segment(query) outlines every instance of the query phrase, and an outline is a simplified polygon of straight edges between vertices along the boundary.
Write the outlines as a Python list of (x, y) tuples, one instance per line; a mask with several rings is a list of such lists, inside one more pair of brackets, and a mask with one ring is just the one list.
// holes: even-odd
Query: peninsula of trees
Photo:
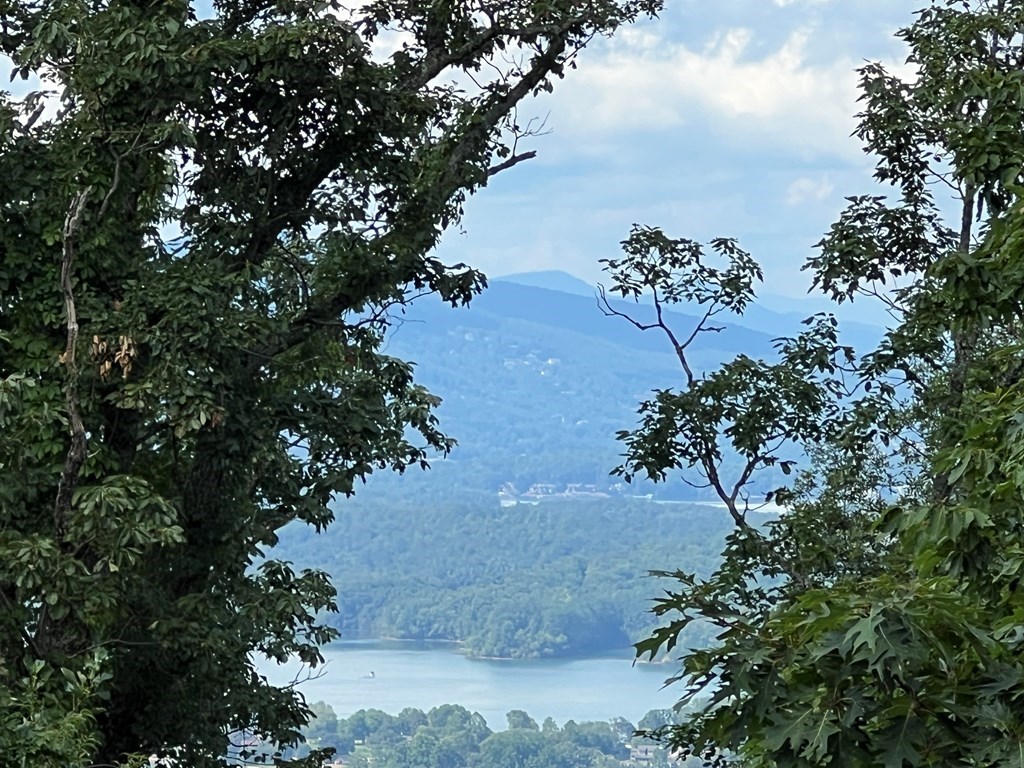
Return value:
[[(338, 612), (326, 618), (345, 637), (379, 637), (459, 641), (468, 655), (519, 658), (584, 655), (623, 649), (645, 636), (654, 626), (649, 607), (660, 586), (647, 572), (683, 564), (704, 575), (713, 572), (729, 526), (720, 509), (705, 505), (616, 498), (553, 501), (502, 508), (495, 494), (408, 497), (387, 488), (368, 488), (366, 494), (338, 506), (334, 525), (320, 536), (299, 526), (284, 532), (276, 554), (303, 567), (321, 568), (346, 587), (338, 595)], [(694, 626), (684, 642), (697, 644), (712, 638), (707, 627)]]

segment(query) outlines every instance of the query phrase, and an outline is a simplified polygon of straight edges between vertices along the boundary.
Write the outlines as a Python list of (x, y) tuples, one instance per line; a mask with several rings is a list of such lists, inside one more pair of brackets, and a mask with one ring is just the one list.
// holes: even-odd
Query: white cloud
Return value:
[(787, 187), (786, 196), (786, 204), (792, 206), (798, 205), (808, 202), (820, 202), (828, 198), (834, 190), (834, 185), (825, 177), (815, 179), (807, 177), (800, 177), (795, 180)]
[(589, 138), (630, 132), (671, 130), (685, 124), (706, 123), (716, 131), (740, 137), (746, 146), (786, 145), (802, 152), (853, 155), (856, 146), (848, 138), (853, 129), (857, 94), (855, 69), (859, 62), (845, 55), (826, 62), (810, 62), (807, 52), (811, 29), (796, 29), (775, 49), (760, 51), (749, 28), (729, 28), (717, 33), (700, 49), (669, 41), (652, 33), (635, 29), (623, 30), (599, 57), (590, 57), (560, 90), (558, 130)]
[(632, 222), (663, 226), (668, 234), (704, 240), (717, 236), (734, 236), (764, 265), (767, 291), (794, 296), (805, 292), (811, 278), (799, 268), (843, 207), (842, 195), (872, 191), (871, 162), (851, 136), (858, 108), (855, 69), (866, 60), (882, 59), (892, 72), (906, 75), (904, 45), (892, 41), (891, 30), (909, 18), (913, 0), (792, 0), (786, 9), (766, 0), (709, 3), (704, 0), (676, 0), (658, 22), (619, 30), (613, 39), (597, 43), (580, 57), (579, 67), (556, 85), (554, 94), (523, 108), (528, 114), (549, 115), (554, 133), (523, 148), (540, 150), (537, 160), (499, 176), (467, 206), (466, 236), (449, 233), (439, 253), (447, 262), (466, 261), (494, 275), (534, 269), (564, 269), (592, 282), (602, 279), (597, 259), (613, 256)]

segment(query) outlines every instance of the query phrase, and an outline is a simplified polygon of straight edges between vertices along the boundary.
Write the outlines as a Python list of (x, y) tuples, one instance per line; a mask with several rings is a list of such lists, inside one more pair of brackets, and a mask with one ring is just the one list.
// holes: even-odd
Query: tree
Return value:
[(509, 730), (518, 729), (524, 729), (538, 731), (539, 727), (535, 720), (522, 710), (511, 710), (506, 714), (507, 722), (507, 726)]
[[(659, 229), (637, 226), (622, 244), (625, 257), (600, 261), (611, 278), (610, 289), (600, 288), (600, 306), (606, 315), (624, 318), (640, 329), (663, 332), (683, 371), (684, 387), (679, 390), (659, 390), (639, 407), (640, 427), (617, 433), (625, 445), (625, 463), (613, 471), (629, 481), (641, 472), (653, 481), (665, 481), (667, 470), (695, 470), (702, 484), (689, 484), (713, 490), (740, 529), (748, 529), (749, 487), (758, 473), (777, 466), (787, 475), (795, 462), (784, 453), (787, 446), (823, 437), (823, 426), (835, 417), (842, 382), (836, 376), (853, 358), (853, 351), (838, 343), (835, 318), (823, 315), (808, 319), (809, 329), (797, 338), (778, 341), (779, 362), (771, 364), (742, 355), (713, 372), (700, 375), (689, 362), (688, 349), (699, 335), (723, 330), (711, 322), (723, 312), (741, 314), (754, 296), (754, 285), (763, 276), (757, 263), (732, 240), (723, 238), (711, 242), (711, 259), (702, 245), (686, 238), (670, 238)], [(666, 307), (692, 301), (704, 312), (698, 323), (683, 335), (666, 322)], [(615, 308), (607, 297), (609, 291), (638, 301), (642, 294), (651, 296), (653, 316), (642, 320)], [(726, 469), (737, 456), (740, 468), (734, 479), (727, 476)], [(724, 266), (711, 266), (716, 257)]]
[(421, 728), (410, 738), (396, 742), (385, 752), (386, 756), (384, 764), (388, 766), (418, 768), (459, 768), (466, 765), (466, 755), (454, 745), (431, 730)]
[(322, 572), (302, 572), (264, 557), (281, 527), (295, 520), (322, 529), (332, 518), (326, 502), (378, 469), (405, 470), (452, 446), (432, 415), (438, 399), (413, 382), (411, 366), (380, 351), (390, 312), (421, 292), (463, 304), (485, 285), (483, 275), (463, 265), (447, 266), (430, 254), (441, 232), (459, 219), (464, 200), (497, 173), (533, 155), (518, 148), (531, 126), (519, 126), (516, 106), (560, 77), (589, 39), (658, 9), (658, 0), (428, 3), (376, 0), (349, 11), (339, 2), (216, 1), (202, 16), (191, 2), (32, 0), (4, 5), (0, 52), (14, 61), (15, 76), (41, 78), (41, 88), (22, 99), (0, 93), (0, 597), (0, 749), (9, 759), (39, 765), (117, 764), (136, 754), (172, 754), (191, 766), (220, 764), (233, 738), (291, 744), (311, 712), (293, 690), (272, 687), (257, 674), (252, 653), (318, 663), (317, 646), (333, 636), (317, 616), (333, 608), (333, 589)]
[(410, 736), (414, 734), (420, 726), (427, 725), (427, 717), (421, 710), (410, 707), (406, 707), (397, 715), (398, 727), (401, 733), (405, 736)]
[(310, 704), (311, 719), (304, 730), (305, 739), (316, 747), (332, 747), (342, 754), (348, 754), (351, 750), (351, 745), (339, 735), (337, 715), (331, 706), (325, 702), (320, 701)]
[(619, 757), (623, 759), (628, 758), (628, 752), (610, 724), (606, 722), (594, 722), (576, 723), (570, 720), (563, 729), (562, 736), (565, 741), (584, 749), (595, 750), (603, 754)]
[(610, 720), (610, 724), (613, 732), (617, 740), (623, 744), (628, 743), (634, 736), (638, 728), (622, 716), (618, 716)]
[(545, 737), (540, 733), (531, 729), (514, 729), (494, 733), (482, 742), (474, 764), (481, 767), (488, 766), (495, 768), (536, 768), (548, 764), (545, 753), (548, 751)]
[(675, 723), (678, 719), (675, 712), (670, 709), (658, 709), (648, 711), (638, 723), (638, 729), (641, 731), (656, 731), (667, 727)]
[[(749, 766), (1005, 766), (1018, 764), (1024, 745), (1024, 723), (1018, 703), (1024, 691), (1020, 626), (1024, 611), (1019, 587), (1024, 561), (1016, 535), (1023, 529), (1021, 432), (1022, 376), (1021, 162), (1024, 157), (1023, 91), (1019, 87), (1024, 2), (936, 2), (898, 35), (909, 45), (917, 76), (903, 81), (873, 63), (861, 69), (862, 112), (858, 134), (878, 160), (876, 178), (894, 187), (898, 197), (855, 196), (809, 263), (817, 284), (839, 302), (869, 294), (888, 303), (895, 324), (880, 346), (850, 369), (845, 362), (814, 385), (824, 394), (842, 397), (825, 407), (822, 427), (811, 433), (778, 421), (782, 437), (804, 447), (810, 468), (782, 497), (791, 509), (761, 531), (738, 518), (719, 570), (707, 581), (676, 572), (679, 586), (659, 602), (656, 611), (670, 621), (637, 651), (672, 650), (682, 628), (699, 619), (718, 628), (718, 644), (684, 653), (681, 677), (689, 682), (682, 703), (693, 707), (684, 722), (661, 730), (672, 746), (717, 766), (739, 760)], [(718, 438), (728, 437), (738, 453), (762, 440), (766, 409), (751, 397), (702, 432), (700, 416), (721, 406), (724, 384), (705, 398), (691, 398), (682, 417), (663, 423), (645, 418), (638, 431), (626, 434), (627, 464), (656, 476), (687, 461), (704, 467), (712, 484)], [(814, 366), (835, 349), (830, 338), (822, 346), (780, 343), (785, 369)], [(636, 277), (645, 289), (674, 285), (669, 272)], [(957, 214), (947, 225), (936, 189), (950, 192)], [(766, 364), (759, 367), (750, 392), (778, 380)], [(715, 373), (699, 379), (685, 372), (691, 393), (719, 381)], [(782, 386), (777, 401), (787, 405), (801, 387)], [(851, 387), (837, 389), (831, 376), (847, 372)], [(731, 291), (721, 282), (704, 304)], [(681, 453), (694, 432), (696, 452)]]

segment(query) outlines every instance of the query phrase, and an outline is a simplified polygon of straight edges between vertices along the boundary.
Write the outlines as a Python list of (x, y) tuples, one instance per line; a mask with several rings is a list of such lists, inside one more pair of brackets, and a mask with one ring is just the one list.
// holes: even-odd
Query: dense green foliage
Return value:
[[(466, 653), (479, 656), (528, 657), (584, 654), (624, 648), (651, 629), (650, 601), (658, 587), (647, 572), (685, 563), (687, 568), (706, 575), (714, 569), (728, 526), (718, 510), (704, 506), (622, 499), (562, 500), (500, 508), (494, 494), (460, 500), (394, 497), (371, 490), (339, 506), (331, 529), (319, 535), (299, 526), (283, 533), (276, 556), (327, 571), (339, 586), (338, 613), (327, 620), (346, 636), (458, 640)], [(684, 641), (700, 643), (709, 637), (696, 625)]]
[[(333, 516), (326, 503), (376, 469), (406, 469), (451, 446), (431, 412), (438, 400), (413, 381), (411, 367), (381, 350), (391, 308), (424, 291), (463, 304), (484, 286), (483, 275), (462, 265), (446, 266), (431, 254), (442, 231), (460, 219), (463, 201), (497, 172), (527, 158), (511, 151), (525, 139), (514, 114), (522, 100), (551, 88), (587, 41), (659, 8), (658, 0), (423, 2), (376, 0), (348, 8), (334, 1), (28, 0), (3, 3), (0, 50), (36, 90), (21, 99), (0, 91), (0, 755), (6, 763), (37, 766), (115, 765), (140, 754), (176, 754), (190, 767), (222, 764), (232, 734), (245, 730), (284, 744), (294, 740), (308, 712), (293, 691), (271, 687), (255, 673), (252, 652), (317, 662), (319, 645), (334, 634), (319, 617), (333, 606), (333, 589), (320, 572), (298, 573), (276, 561), (255, 562), (289, 521), (322, 528)], [(455, 86), (450, 74), (488, 69), (476, 87)]]
[[(670, 743), (715, 765), (739, 763), (756, 768), (971, 766), (1020, 766), (1024, 752), (1024, 632), (1024, 549), (1024, 434), (1021, 415), (1024, 404), (1024, 289), (1022, 167), (1024, 160), (1023, 2), (945, 1), (933, 3), (898, 35), (909, 47), (915, 75), (902, 80), (873, 63), (861, 69), (862, 111), (858, 134), (877, 161), (876, 178), (894, 189), (894, 197), (854, 196), (808, 265), (818, 285), (839, 302), (872, 295), (889, 304), (896, 322), (878, 349), (858, 361), (834, 357), (833, 344), (790, 345), (796, 363), (819, 368), (818, 390), (755, 373), (744, 392), (752, 400), (708, 425), (722, 399), (689, 399), (697, 407), (659, 434), (650, 420), (628, 435), (627, 470), (661, 473), (690, 462), (713, 468), (716, 440), (742, 441), (763, 462), (765, 425), (794, 405), (826, 402), (818, 428), (809, 430), (797, 419), (778, 423), (778, 439), (806, 445), (813, 463), (786, 496), (793, 509), (762, 531), (749, 527), (739, 513), (720, 568), (707, 580), (679, 570), (676, 589), (656, 609), (668, 622), (639, 651), (671, 649), (691, 621), (710, 621), (719, 630), (717, 645), (684, 654), (685, 702), (697, 707), (691, 718), (665, 731)], [(677, 400), (667, 394), (650, 412), (674, 419)], [(675, 449), (694, 434), (709, 447), (692, 455)], [(769, 382), (776, 387), (776, 406), (755, 396)], [(683, 399), (715, 383), (711, 376), (681, 392)], [(662, 273), (645, 285), (657, 288), (672, 277)]]
[[(310, 746), (335, 749), (354, 768), (554, 768), (618, 768), (622, 765), (648, 765), (654, 768), (667, 768), (670, 764), (668, 753), (649, 740), (635, 735), (636, 727), (621, 717), (608, 722), (566, 722), (561, 728), (549, 717), (541, 726), (523, 710), (508, 711), (506, 730), (493, 731), (478, 713), (472, 713), (461, 706), (448, 704), (433, 708), (428, 712), (408, 707), (395, 716), (376, 710), (361, 710), (347, 718), (339, 719), (329, 705), (319, 701), (311, 706), (317, 717), (306, 731)], [(639, 728), (655, 727), (674, 721), (672, 713), (656, 710), (648, 713), (640, 722)], [(640, 747), (650, 750), (637, 759)]]

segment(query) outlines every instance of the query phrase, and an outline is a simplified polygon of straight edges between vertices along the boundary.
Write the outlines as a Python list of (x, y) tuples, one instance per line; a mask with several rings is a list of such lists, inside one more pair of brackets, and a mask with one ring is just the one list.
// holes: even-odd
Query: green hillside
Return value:
[[(680, 385), (679, 365), (662, 336), (637, 330), (621, 319), (602, 316), (593, 297), (498, 280), (469, 307), (455, 311), (428, 299), (407, 309), (388, 338), (387, 352), (416, 362), (416, 378), (444, 401), (438, 412), (443, 430), (458, 440), (458, 446), (445, 461), (437, 461), (427, 477), (412, 480), (418, 489), (428, 487), (441, 492), (459, 489), (492, 492), (510, 482), (522, 491), (536, 483), (610, 485), (609, 471), (618, 464), (620, 449), (614, 434), (635, 424), (637, 404), (657, 389)], [(694, 343), (691, 362), (699, 370), (709, 370), (738, 355), (772, 358), (772, 339), (779, 334), (796, 334), (803, 328), (797, 317), (760, 310), (760, 331), (727, 321), (719, 333), (702, 334)], [(641, 483), (635, 492), (676, 499), (714, 498), (688, 485), (678, 475), (658, 486)], [(667, 313), (674, 327), (687, 334), (698, 319), (682, 313)], [(766, 472), (759, 477), (756, 492), (779, 487), (783, 477)], [(616, 307), (642, 315), (651, 308), (616, 301)], [(393, 477), (383, 481), (397, 488), (409, 487), (410, 479)], [(871, 331), (855, 327), (854, 342)]]
[(304, 527), (287, 530), (275, 554), (305, 567), (320, 567), (330, 572), (338, 589), (340, 613), (330, 619), (347, 637), (365, 636), (462, 641), (466, 653), (479, 656), (534, 657), (588, 654), (621, 648), (643, 636), (654, 618), (646, 611), (664, 585), (646, 575), (649, 570), (683, 568), (707, 574), (715, 563), (729, 525), (727, 515), (710, 505), (664, 504), (625, 498), (562, 500), (502, 507), (495, 496), (443, 498), (392, 496), (375, 490), (364, 499), (354, 499), (337, 507), (337, 521), (319, 536)]

